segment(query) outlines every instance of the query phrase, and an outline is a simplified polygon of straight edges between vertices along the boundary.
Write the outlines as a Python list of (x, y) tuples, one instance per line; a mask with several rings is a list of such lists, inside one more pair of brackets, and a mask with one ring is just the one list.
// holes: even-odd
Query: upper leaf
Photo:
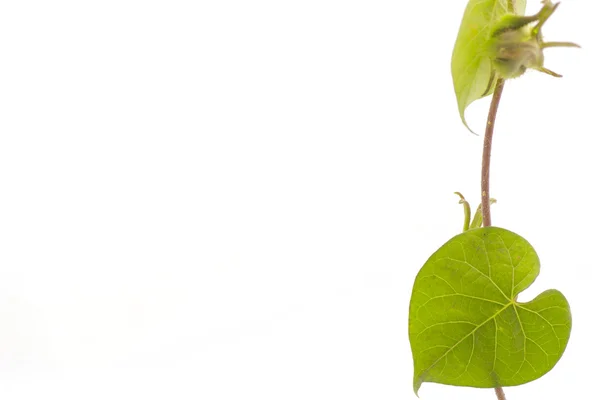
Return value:
[(416, 393), (423, 382), (435, 382), (445, 384), (486, 388), (519, 385), (537, 379), (553, 368), (565, 350), (571, 329), (571, 317), (569, 305), (564, 296), (557, 290), (545, 291), (530, 302), (520, 304), (516, 301), (518, 294), (532, 284), (539, 272), (539, 259), (534, 249), (525, 239), (516, 234), (501, 228), (488, 227), (467, 231), (454, 237), (432, 255), (417, 275), (411, 298), (409, 316), (409, 335), (414, 361), (414, 389)]
[(451, 69), (460, 116), (464, 124), (470, 130), (465, 118), (465, 110), (471, 103), (492, 93), (496, 83), (497, 78), (494, 72), (487, 48), (492, 28), (504, 15), (509, 14), (524, 15), (526, 0), (469, 0), (460, 27), (452, 56)]

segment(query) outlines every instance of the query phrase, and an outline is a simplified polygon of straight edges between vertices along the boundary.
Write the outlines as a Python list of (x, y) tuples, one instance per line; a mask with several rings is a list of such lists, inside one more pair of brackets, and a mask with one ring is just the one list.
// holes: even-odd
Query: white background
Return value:
[[(207, 0), (193, 1), (4, 1), (0, 7), (0, 399), (259, 399), (263, 400), (412, 399), (412, 360), (407, 333), (408, 305), (414, 276), (430, 254), (462, 228), (462, 210), (453, 191), (461, 191), (477, 206), (482, 138), (468, 133), (458, 117), (450, 73), (450, 56), (466, 1)], [(506, 390), (508, 399), (571, 399), (577, 392), (590, 399), (597, 392), (599, 244), (599, 61), (597, 24), (600, 8), (595, 0), (565, 1), (545, 27), (546, 39), (578, 42), (583, 49), (547, 49), (546, 67), (565, 75), (560, 80), (533, 71), (507, 84), (499, 113), (492, 162), (493, 223), (524, 235), (536, 248), (543, 263), (540, 277), (520, 299), (529, 299), (547, 288), (559, 288), (571, 302), (574, 322), (570, 344), (556, 368), (536, 382)], [(424, 384), (419, 395), (424, 399), (495, 399), (493, 391)], [(482, 133), (489, 99), (470, 107), (467, 120)], [(537, 12), (539, 2), (530, 0), (529, 13)]]

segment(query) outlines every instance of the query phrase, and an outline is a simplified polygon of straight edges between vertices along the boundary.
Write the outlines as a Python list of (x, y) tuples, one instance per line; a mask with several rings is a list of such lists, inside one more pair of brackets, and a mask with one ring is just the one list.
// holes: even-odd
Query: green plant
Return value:
[(539, 259), (533, 247), (522, 237), (508, 230), (491, 226), (489, 179), (491, 148), (495, 119), (505, 80), (519, 77), (529, 68), (557, 77), (561, 77), (544, 66), (543, 49), (550, 47), (579, 47), (571, 42), (544, 42), (541, 31), (542, 27), (558, 6), (549, 0), (543, 0), (541, 11), (531, 16), (524, 16), (526, 0), (470, 0), (463, 17), (452, 57), (452, 73), (460, 117), (468, 129), (464, 110), (474, 101), (493, 94), (485, 130), (481, 182), (481, 204), (471, 220), (471, 207), (459, 192), (460, 202), (464, 207), (465, 219), (463, 232), (452, 238), (431, 255), (416, 277), (410, 302), (409, 319), (409, 335), (414, 361), (414, 389), (416, 394), (424, 381), (453, 385), (495, 389), (498, 399), (504, 399), (503, 386), (515, 386), (538, 379), (554, 367), (565, 350), (571, 330), (571, 314), (567, 299), (555, 289), (543, 292), (530, 302), (517, 302), (517, 295), (531, 285), (539, 273)]

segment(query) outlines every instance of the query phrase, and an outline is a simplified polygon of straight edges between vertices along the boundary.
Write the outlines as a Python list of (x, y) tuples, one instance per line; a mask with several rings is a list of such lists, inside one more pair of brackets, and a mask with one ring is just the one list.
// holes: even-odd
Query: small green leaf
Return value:
[(524, 238), (507, 230), (495, 227), (488, 227), (468, 231), (455, 236), (433, 254), (418, 273), (413, 289), (409, 313), (409, 335), (414, 361), (414, 389), (416, 394), (423, 382), (433, 382), (452, 385), (486, 388), (520, 385), (537, 379), (552, 369), (564, 352), (571, 330), (571, 316), (568, 302), (560, 292), (553, 289), (545, 291), (527, 303), (516, 302), (518, 294), (531, 285), (539, 273), (539, 259), (534, 249)]
[(459, 30), (452, 56), (451, 70), (461, 119), (467, 128), (473, 132), (469, 127), (465, 118), (465, 110), (471, 103), (492, 93), (497, 79), (496, 75), (493, 69), (488, 50), (488, 41), (493, 27), (504, 15), (509, 14), (524, 15), (526, 0), (469, 0)]
[(460, 192), (453, 192), (460, 197), (460, 199), (459, 204), (463, 204), (464, 214), (463, 232), (468, 230), (470, 226), (471, 212), (470, 204), (468, 202)]

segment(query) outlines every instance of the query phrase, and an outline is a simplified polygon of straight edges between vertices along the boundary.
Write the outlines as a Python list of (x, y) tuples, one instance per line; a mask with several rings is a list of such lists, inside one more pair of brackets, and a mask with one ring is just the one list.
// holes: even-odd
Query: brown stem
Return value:
[(488, 115), (484, 139), (481, 180), (481, 193), (482, 199), (481, 203), (482, 207), (483, 227), (487, 227), (491, 226), (490, 195), (489, 185), (490, 177), (490, 166), (491, 158), (492, 140), (496, 116), (505, 81), (499, 77), (492, 98)]
[[(498, 108), (504, 87), (504, 79), (498, 78), (490, 106), (490, 110), (485, 128), (485, 135), (483, 139), (483, 160), (481, 164), (481, 209), (483, 216), (483, 226), (492, 226), (492, 213), (490, 210), (490, 160), (492, 157), (492, 138), (494, 135), (494, 125), (496, 122), (496, 115), (498, 112)], [(506, 400), (502, 386), (494, 387), (498, 400)], [(515, 13), (515, 6), (514, 1), (508, 1), (509, 11)]]
[(502, 388), (501, 387), (497, 387), (496, 389), (495, 387), (495, 392), (498, 399), (499, 400), (506, 400), (506, 398)]
[[(481, 205), (483, 221), (483, 227), (491, 227), (490, 192), (489, 188), (492, 141), (496, 117), (504, 85), (504, 79), (498, 78), (491, 102), (485, 131), (482, 164), (481, 186), (482, 196), (482, 200)], [(495, 392), (498, 400), (507, 400), (502, 387), (496, 387)]]
[[(482, 205), (483, 227), (491, 226), (491, 216), (489, 190), (490, 167), (491, 157), (491, 150), (494, 126), (499, 104), (504, 86), (504, 80), (500, 77), (497, 82), (496, 87), (493, 94), (487, 121), (484, 142), (481, 185), (482, 189)], [(494, 389), (498, 400), (506, 400), (503, 388), (499, 386)], [(514, 13), (514, 1), (508, 1), (510, 12)]]

